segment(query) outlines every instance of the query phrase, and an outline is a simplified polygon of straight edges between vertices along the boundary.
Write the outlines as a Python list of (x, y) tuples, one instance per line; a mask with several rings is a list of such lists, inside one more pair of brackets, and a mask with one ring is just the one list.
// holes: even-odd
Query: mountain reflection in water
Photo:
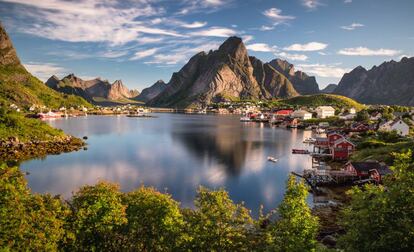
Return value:
[[(162, 191), (167, 191), (184, 206), (191, 206), (198, 186), (202, 185), (212, 188), (224, 187), (235, 202), (243, 202), (256, 213), (261, 203), (268, 210), (277, 206), (283, 196), (286, 179), (290, 171), (301, 171), (311, 165), (309, 157), (290, 153), (292, 148), (304, 147), (302, 142), (311, 132), (270, 127), (264, 124), (240, 123), (237, 116), (166, 114), (158, 114), (158, 118), (146, 119), (128, 118), (124, 116), (92, 116), (51, 121), (50, 124), (76, 136), (88, 136), (88, 150), (47, 157), (43, 160), (32, 160), (22, 164), (22, 170), (31, 172), (27, 177), (30, 186), (34, 192), (48, 192), (70, 197), (71, 193), (84, 184), (93, 184), (100, 180), (106, 180), (119, 183), (123, 191), (129, 191), (141, 185), (153, 186)], [(267, 162), (267, 156), (273, 156), (280, 159), (277, 163)]]

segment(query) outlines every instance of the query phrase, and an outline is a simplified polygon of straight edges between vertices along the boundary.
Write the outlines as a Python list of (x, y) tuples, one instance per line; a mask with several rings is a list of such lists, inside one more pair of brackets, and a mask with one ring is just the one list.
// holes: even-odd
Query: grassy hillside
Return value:
[(39, 140), (50, 140), (54, 137), (59, 136), (64, 136), (63, 131), (53, 128), (48, 125), (40, 120), (36, 119), (26, 118), (20, 113), (5, 110), (4, 108), (0, 108), (0, 140), (8, 139), (10, 137), (18, 137), (20, 141)]
[(338, 95), (326, 94), (318, 94), (316, 95), (310, 95), (300, 96), (283, 100), (279, 102), (289, 105), (296, 106), (303, 106), (314, 107), (326, 105), (330, 105), (335, 106), (341, 108), (348, 108), (353, 107), (357, 109), (357, 110), (361, 110), (365, 105), (361, 104), (350, 98)]
[(57, 108), (61, 106), (71, 107), (72, 106), (82, 105), (86, 107), (90, 107), (90, 104), (82, 98), (78, 96), (61, 94), (51, 89), (38, 79), (33, 76), (20, 65), (8, 65), (4, 66), (0, 66), (0, 102), (4, 104), (11, 104), (13, 103), (21, 107), (29, 107), (33, 104), (42, 105), (52, 108)]

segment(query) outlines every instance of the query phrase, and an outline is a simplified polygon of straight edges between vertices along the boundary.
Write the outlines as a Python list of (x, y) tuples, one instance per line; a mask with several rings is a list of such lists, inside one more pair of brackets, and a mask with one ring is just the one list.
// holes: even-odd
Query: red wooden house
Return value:
[(379, 163), (380, 162), (374, 161), (368, 161), (366, 162), (349, 162), (344, 166), (344, 170), (353, 174), (360, 179), (365, 179), (370, 178), (374, 179), (377, 183), (381, 183), (384, 176), (388, 174), (391, 174), (392, 172), (387, 165)]
[(331, 146), (339, 139), (345, 138), (344, 137), (344, 136), (338, 133), (334, 132), (330, 133), (329, 132), (327, 136), (328, 140), (329, 146)]
[(293, 110), (291, 109), (282, 109), (284, 110), (279, 110), (274, 113), (275, 116), (280, 116), (285, 117), (290, 116), (293, 112)]
[(351, 142), (343, 137), (337, 140), (331, 145), (330, 146), (330, 153), (332, 154), (332, 158), (335, 160), (347, 160), (354, 150), (355, 149), (355, 145)]

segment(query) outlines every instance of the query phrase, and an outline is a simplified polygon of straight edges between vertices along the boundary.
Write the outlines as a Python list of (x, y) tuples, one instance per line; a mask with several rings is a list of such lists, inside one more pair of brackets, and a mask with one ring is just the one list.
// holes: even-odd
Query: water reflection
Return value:
[[(300, 171), (311, 164), (308, 156), (293, 156), (290, 152), (292, 148), (303, 147), (302, 140), (308, 136), (306, 131), (272, 128), (262, 124), (239, 123), (238, 117), (229, 116), (166, 114), (160, 114), (158, 118), (150, 119), (129, 118), (122, 116), (94, 116), (57, 120), (49, 123), (77, 136), (88, 136), (88, 150), (56, 156), (49, 156), (44, 160), (33, 160), (22, 164), (22, 169), (30, 172), (28, 179), (29, 185), (35, 192), (48, 192), (69, 197), (74, 190), (85, 184), (92, 184), (102, 179), (120, 183), (122, 190), (129, 191), (143, 184), (152, 186), (170, 193), (185, 206), (191, 206), (197, 186), (204, 185), (212, 188), (223, 187), (228, 190), (232, 199), (238, 202), (242, 201), (257, 213), (260, 204), (264, 204), (266, 210), (273, 208), (279, 203), (283, 196), (285, 181), (290, 171)], [(279, 158), (278, 163), (267, 162), (267, 155)]]

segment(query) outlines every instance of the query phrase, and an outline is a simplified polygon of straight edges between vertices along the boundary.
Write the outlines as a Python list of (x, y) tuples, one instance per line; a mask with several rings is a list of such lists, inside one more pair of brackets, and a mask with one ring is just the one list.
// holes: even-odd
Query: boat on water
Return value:
[(267, 157), (268, 161), (276, 163), (278, 160), (279, 159), (269, 156)]
[(310, 154), (309, 150), (299, 149), (292, 149), (292, 154)]
[(316, 139), (311, 137), (307, 138), (302, 142), (305, 143), (312, 143), (316, 142)]
[(125, 115), (128, 117), (145, 118), (154, 118), (155, 116), (150, 115), (148, 111), (149, 110), (147, 110), (143, 108), (138, 108), (140, 109), (137, 109), (136, 113)]
[(240, 122), (250, 122), (251, 120), (249, 116), (243, 116), (240, 118)]
[(60, 117), (62, 117), (62, 113), (59, 112), (59, 113), (54, 112), (50, 111), (46, 113), (39, 113), (37, 114), (38, 118), (43, 119), (62, 118)]

